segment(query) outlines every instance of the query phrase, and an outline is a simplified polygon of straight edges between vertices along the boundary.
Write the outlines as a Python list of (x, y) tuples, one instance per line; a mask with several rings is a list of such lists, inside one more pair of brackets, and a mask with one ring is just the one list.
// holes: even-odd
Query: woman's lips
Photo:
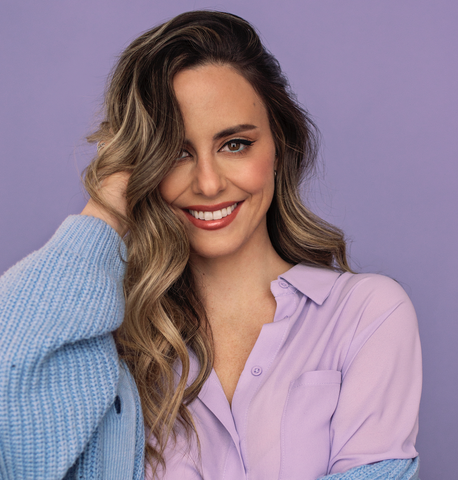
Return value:
[[(243, 202), (225, 202), (220, 204), (212, 206), (193, 205), (183, 210), (189, 221), (194, 225), (199, 228), (207, 230), (214, 230), (226, 227), (234, 220), (238, 213)], [(196, 216), (207, 217), (211, 216), (216, 218), (206, 220), (201, 218), (196, 218)], [(191, 210), (194, 213), (190, 213)]]

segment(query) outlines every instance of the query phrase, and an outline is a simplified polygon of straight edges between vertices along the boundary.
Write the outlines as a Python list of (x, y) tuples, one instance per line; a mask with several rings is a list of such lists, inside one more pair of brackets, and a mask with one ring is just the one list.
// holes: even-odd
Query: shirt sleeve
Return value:
[(342, 382), (339, 401), (331, 422), (331, 450), (328, 474), (341, 473), (358, 466), (390, 459), (407, 459), (416, 457), (415, 442), (418, 429), (418, 415), (422, 381), (421, 352), (416, 314), (409, 298), (399, 284), (384, 276), (372, 275), (352, 290), (352, 298), (346, 303), (358, 305), (359, 322), (342, 369)]
[(0, 478), (17, 480), (27, 478), (61, 479), (81, 454), (114, 400), (119, 376), (119, 362), (111, 332), (121, 324), (124, 312), (124, 300), (122, 283), (125, 267), (121, 256), (124, 246), (118, 234), (101, 220), (86, 216), (72, 216), (67, 218), (49, 242), (41, 249), (28, 256), (5, 273), (0, 280)]

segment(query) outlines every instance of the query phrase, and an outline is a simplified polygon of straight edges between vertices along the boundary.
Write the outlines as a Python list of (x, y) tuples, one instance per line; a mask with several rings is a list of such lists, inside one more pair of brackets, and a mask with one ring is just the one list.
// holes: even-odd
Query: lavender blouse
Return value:
[[(264, 325), (239, 380), (230, 407), (215, 371), (211, 374), (197, 398), (190, 406), (200, 440), (200, 457), (196, 439), (189, 444), (184, 434), (180, 433), (175, 446), (171, 445), (166, 452), (166, 471), (161, 473), (163, 479), (204, 480), (314, 480), (323, 475), (342, 472), (354, 467), (387, 459), (406, 459), (418, 456), (414, 446), (418, 428), (418, 413), (422, 381), (420, 345), (415, 311), (406, 293), (395, 281), (381, 275), (340, 273), (298, 264), (272, 282), (271, 289), (277, 303), (274, 321)], [(198, 369), (196, 359), (192, 358), (192, 376)], [(146, 478), (150, 478), (151, 472), (147, 466)]]

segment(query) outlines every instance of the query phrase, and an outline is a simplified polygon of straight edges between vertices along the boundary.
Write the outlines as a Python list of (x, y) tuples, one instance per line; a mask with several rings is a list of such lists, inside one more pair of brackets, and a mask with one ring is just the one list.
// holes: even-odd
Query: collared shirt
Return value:
[[(176, 444), (166, 450), (166, 470), (159, 478), (187, 480), (296, 480), (313, 480), (323, 475), (342, 472), (354, 467), (387, 459), (408, 459), (417, 455), (414, 445), (418, 429), (418, 413), (421, 388), (421, 354), (416, 316), (412, 305), (404, 290), (394, 281), (381, 275), (340, 273), (298, 264), (272, 282), (271, 287), (277, 306), (273, 322), (264, 325), (239, 380), (230, 406), (214, 370), (209, 377), (196, 400), (189, 406), (195, 423), (200, 444), (194, 438), (189, 442), (183, 432), (179, 432)], [(191, 355), (191, 376), (198, 370), (196, 359)]]

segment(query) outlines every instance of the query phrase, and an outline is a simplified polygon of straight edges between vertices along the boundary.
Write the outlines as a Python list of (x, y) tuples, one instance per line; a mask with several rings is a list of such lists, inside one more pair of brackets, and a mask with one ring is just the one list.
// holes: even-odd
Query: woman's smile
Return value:
[(223, 202), (225, 203), (213, 206), (192, 206), (183, 210), (193, 225), (206, 230), (214, 230), (226, 227), (234, 220), (240, 210), (243, 202)]

